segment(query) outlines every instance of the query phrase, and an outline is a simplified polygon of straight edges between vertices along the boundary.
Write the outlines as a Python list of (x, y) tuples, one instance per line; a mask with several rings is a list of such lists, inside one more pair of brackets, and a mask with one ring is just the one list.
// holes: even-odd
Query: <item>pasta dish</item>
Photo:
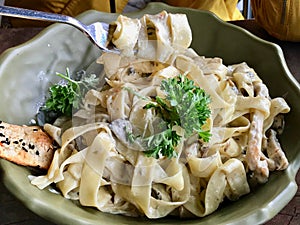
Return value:
[[(46, 175), (31, 177), (31, 183), (42, 189), (53, 183), (65, 198), (79, 201), (82, 206), (94, 207), (103, 212), (133, 216), (145, 216), (153, 219), (172, 215), (182, 217), (202, 217), (213, 213), (225, 199), (234, 201), (250, 192), (253, 184), (267, 182), (270, 171), (287, 169), (288, 161), (277, 138), (283, 127), (283, 114), (288, 113), (290, 108), (282, 97), (271, 98), (267, 87), (252, 68), (244, 62), (228, 66), (224, 65), (221, 58), (209, 58), (199, 55), (191, 48), (192, 34), (186, 14), (170, 14), (164, 11), (156, 15), (145, 15), (137, 20), (120, 15), (113, 25), (112, 43), (121, 50), (121, 54), (105, 52), (96, 61), (104, 66), (105, 84), (87, 92), (80, 107), (73, 115), (71, 120), (63, 117), (59, 118), (52, 124), (45, 124), (44, 128), (59, 145)], [(179, 96), (176, 101), (172, 98), (173, 94)], [(193, 108), (202, 109), (200, 114)], [(180, 92), (180, 87), (187, 92)]]

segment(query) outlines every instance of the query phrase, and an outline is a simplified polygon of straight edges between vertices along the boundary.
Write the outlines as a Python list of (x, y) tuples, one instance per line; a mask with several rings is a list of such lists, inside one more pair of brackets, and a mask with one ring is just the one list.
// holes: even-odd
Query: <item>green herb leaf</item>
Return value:
[[(144, 109), (149, 109), (154, 108), (158, 114), (160, 114), (163, 120), (166, 121), (171, 130), (173, 126), (177, 125), (182, 127), (184, 130), (184, 136), (189, 137), (197, 131), (199, 138), (205, 142), (209, 141), (211, 135), (209, 131), (203, 131), (202, 128), (209, 117), (211, 112), (209, 106), (210, 98), (203, 89), (194, 85), (194, 81), (188, 79), (181, 75), (179, 77), (163, 80), (161, 84), (161, 89), (165, 92), (166, 96), (165, 98), (156, 97), (155, 102), (151, 102), (144, 106)], [(174, 148), (178, 143), (180, 139), (180, 136), (176, 136), (176, 132), (168, 132), (162, 136), (160, 133), (158, 137), (154, 137), (156, 145), (150, 150), (146, 151), (146, 155), (150, 155), (156, 157), (161, 153), (167, 157), (174, 156)], [(167, 151), (163, 151), (163, 149), (167, 148)], [(161, 142), (157, 141), (161, 139)], [(165, 147), (165, 145), (169, 146)]]
[(175, 152), (173, 148), (177, 146), (179, 142), (181, 137), (174, 131), (169, 128), (162, 132), (157, 134), (155, 134), (142, 140), (142, 144), (145, 150), (145, 152), (146, 156), (151, 157), (158, 158), (161, 156), (166, 156), (170, 158), (172, 157), (176, 157), (177, 155), (176, 150)]
[(48, 111), (53, 111), (59, 114), (70, 116), (72, 115), (72, 109), (78, 109), (83, 98), (87, 91), (92, 88), (96, 88), (97, 84), (99, 83), (99, 79), (93, 73), (92, 75), (83, 77), (81, 80), (77, 81), (73, 80), (71, 77), (68, 67), (66, 70), (66, 74), (57, 73), (56, 75), (66, 80), (68, 82), (65, 84), (56, 84), (50, 87), (49, 90), (50, 96), (46, 101), (43, 110)]

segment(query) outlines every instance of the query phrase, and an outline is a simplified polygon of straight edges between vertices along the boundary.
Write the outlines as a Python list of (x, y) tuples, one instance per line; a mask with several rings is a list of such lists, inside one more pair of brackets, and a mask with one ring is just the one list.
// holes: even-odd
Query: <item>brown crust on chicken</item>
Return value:
[(22, 126), (10, 124), (0, 121), (0, 157), (13, 162), (17, 164), (25, 166), (38, 167), (42, 169), (48, 169), (51, 163), (53, 157), (54, 151), (53, 139), (48, 136), (39, 126)]

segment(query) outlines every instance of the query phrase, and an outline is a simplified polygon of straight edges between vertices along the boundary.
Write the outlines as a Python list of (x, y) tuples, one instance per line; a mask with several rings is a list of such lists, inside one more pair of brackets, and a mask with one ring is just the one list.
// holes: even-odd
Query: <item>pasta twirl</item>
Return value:
[[(249, 179), (262, 183), (267, 181), (270, 171), (286, 169), (288, 162), (276, 136), (279, 131), (271, 124), (281, 118), (280, 114), (289, 112), (290, 108), (283, 98), (278, 97), (273, 99), (269, 96), (268, 89), (253, 69), (243, 62), (235, 65), (225, 66), (220, 58), (208, 58), (200, 56), (189, 47), (192, 37), (186, 16), (182, 14), (170, 14), (165, 11), (157, 15), (146, 15), (140, 19), (132, 19), (122, 16), (118, 18), (113, 39), (115, 45), (122, 50), (122, 54), (104, 53), (96, 62), (103, 64), (106, 75), (106, 85), (102, 88), (90, 90), (83, 101), (83, 107), (74, 114), (71, 126), (66, 129), (62, 124), (45, 125), (45, 129), (60, 143), (60, 149), (56, 152), (50, 168), (46, 175), (32, 178), (31, 183), (42, 189), (54, 182), (65, 198), (77, 200), (84, 206), (92, 206), (103, 212), (133, 216), (146, 216), (150, 218), (160, 218), (169, 215), (176, 215), (181, 217), (194, 216), (202, 217), (214, 212), (224, 199), (235, 200), (251, 191)], [(133, 134), (137, 137), (148, 137), (165, 128), (164, 122), (155, 111), (144, 106), (157, 96), (163, 97), (165, 93), (160, 87), (163, 80), (181, 75), (193, 81), (195, 85), (204, 89), (211, 99), (210, 105), (211, 113), (204, 126), (212, 135), (208, 142), (204, 142), (195, 135), (182, 138), (176, 148), (176, 157), (161, 157), (157, 159), (144, 155), (142, 143), (132, 140), (129, 134)], [(173, 129), (179, 134), (183, 133), (183, 128), (178, 126)], [(131, 31), (134, 38), (127, 36)]]

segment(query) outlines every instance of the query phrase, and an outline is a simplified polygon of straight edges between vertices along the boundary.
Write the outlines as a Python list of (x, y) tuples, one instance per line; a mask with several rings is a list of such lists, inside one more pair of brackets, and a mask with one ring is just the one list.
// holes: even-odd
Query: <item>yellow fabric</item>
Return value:
[(300, 0), (288, 0), (284, 1), (276, 0), (251, 0), (252, 7), (254, 16), (256, 21), (260, 25), (271, 35), (281, 40), (290, 41), (300, 41)]
[[(110, 0), (6, 0), (5, 5), (37, 10), (62, 14), (73, 16), (76, 16), (81, 13), (87, 10), (92, 9), (105, 12), (111, 12), (110, 5)], [(43, 26), (49, 24), (44, 22), (27, 20), (14, 18), (10, 18), (10, 21), (13, 27), (28, 26)], [(116, 8), (116, 12), (122, 12), (124, 8), (127, 4), (129, 0), (115, 0)]]
[[(300, 41), (300, 0), (251, 0), (253, 13), (256, 20), (269, 34), (281, 40), (290, 41)], [(58, 13), (72, 16), (76, 16), (85, 11), (91, 9), (107, 12), (111, 12), (110, 5), (110, 0), (5, 0), (6, 5), (43, 11)], [(214, 13), (223, 20), (227, 21), (244, 19), (237, 7), (238, 0), (163, 0), (163, 2), (173, 6), (193, 8), (196, 9), (208, 10)], [(13, 27), (28, 26), (42, 26), (50, 24), (39, 21), (28, 20), (13, 18), (9, 18), (10, 21)], [(121, 13), (127, 4), (129, 0), (115, 0), (116, 12)]]
[[(58, 13), (73, 16), (75, 16), (87, 10), (92, 9), (99, 10), (97, 11), (111, 12), (110, 5), (110, 0), (6, 0), (4, 4), (17, 7), (39, 10), (42, 11)], [(237, 8), (237, 4), (238, 0), (165, 0), (164, 2), (170, 5), (184, 7), (189, 7), (191, 8), (208, 10), (213, 12), (219, 17), (224, 20), (239, 20), (244, 18)], [(13, 27), (28, 26), (43, 26), (49, 24), (44, 22), (19, 19), (15, 18), (10, 18), (11, 23)], [(121, 13), (127, 4), (129, 0), (115, 0), (116, 12)]]
[(207, 10), (212, 12), (217, 15), (217, 16), (223, 20), (227, 21), (232, 20), (240, 20), (244, 19), (241, 13), (238, 9), (237, 6), (238, 0), (165, 0), (166, 3), (173, 6), (187, 7), (196, 9)]

